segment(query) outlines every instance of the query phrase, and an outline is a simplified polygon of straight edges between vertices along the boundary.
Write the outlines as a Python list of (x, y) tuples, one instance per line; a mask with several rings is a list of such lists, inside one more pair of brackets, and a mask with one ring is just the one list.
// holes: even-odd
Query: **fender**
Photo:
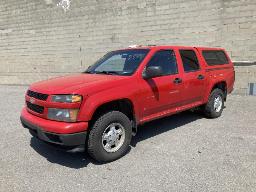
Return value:
[[(114, 88), (102, 91), (92, 95), (85, 98), (85, 102), (80, 106), (81, 111), (80, 111), (78, 119), (81, 121), (90, 121), (97, 108), (104, 104), (112, 101), (126, 99), (130, 101), (132, 103), (133, 107), (134, 113), (136, 120), (138, 119), (139, 110), (137, 103), (136, 95), (138, 94), (135, 89), (130, 89), (126, 87), (124, 91), (124, 87), (114, 87)], [(126, 91), (129, 90), (129, 92)]]

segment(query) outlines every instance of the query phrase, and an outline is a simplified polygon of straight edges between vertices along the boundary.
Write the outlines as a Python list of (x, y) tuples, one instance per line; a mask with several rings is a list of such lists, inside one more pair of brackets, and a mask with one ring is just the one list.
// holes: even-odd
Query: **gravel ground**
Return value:
[(1, 135), (0, 146), (0, 191), (82, 191), (193, 191), (197, 192), (206, 191), (256, 191), (256, 97), (229, 96), (222, 117), (212, 120), (204, 118), (197, 114), (186, 112), (146, 124), (140, 128), (137, 136), (133, 138), (131, 148), (127, 155), (114, 162), (101, 165), (96, 163), (82, 153), (68, 153), (57, 150), (31, 137), (27, 130), (22, 127), (19, 121), (19, 115), (24, 102), (24, 94), (27, 87), (11, 86), (0, 86), (0, 104), (1, 108), (0, 115), (2, 120), (0, 124)]

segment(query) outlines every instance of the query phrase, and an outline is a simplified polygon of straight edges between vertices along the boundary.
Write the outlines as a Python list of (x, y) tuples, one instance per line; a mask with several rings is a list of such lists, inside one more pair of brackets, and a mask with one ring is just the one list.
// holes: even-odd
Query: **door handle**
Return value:
[(202, 80), (204, 79), (204, 76), (200, 74), (201, 75), (198, 75), (197, 79)]
[(175, 78), (173, 82), (176, 84), (182, 83), (182, 79), (180, 78)]

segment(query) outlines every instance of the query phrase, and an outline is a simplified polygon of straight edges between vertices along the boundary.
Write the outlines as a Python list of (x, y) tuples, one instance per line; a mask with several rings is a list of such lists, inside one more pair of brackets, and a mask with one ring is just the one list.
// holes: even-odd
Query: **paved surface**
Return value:
[(100, 165), (80, 153), (74, 154), (67, 153), (56, 150), (35, 139), (32, 139), (27, 130), (21, 127), (19, 120), (19, 113), (24, 102), (23, 99), (26, 87), (2, 86), (0, 90), (0, 115), (1, 119), (0, 128), (1, 132), (0, 147), (0, 191), (69, 191), (193, 191), (197, 192), (206, 191), (256, 191), (256, 97), (250, 97), (230, 96), (222, 117), (214, 120), (210, 120), (189, 112), (184, 113), (150, 123), (142, 127), (132, 143), (131, 149), (127, 155), (119, 160), (108, 164)]

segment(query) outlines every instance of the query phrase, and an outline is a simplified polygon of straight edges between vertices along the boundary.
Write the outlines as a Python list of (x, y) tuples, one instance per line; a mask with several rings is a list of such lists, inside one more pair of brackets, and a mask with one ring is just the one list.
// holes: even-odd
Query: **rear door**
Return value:
[(185, 105), (197, 103), (202, 101), (203, 99), (205, 89), (206, 81), (205, 72), (203, 68), (202, 70), (202, 64), (199, 59), (199, 55), (196, 49), (192, 48), (188, 48), (190, 49), (180, 49), (179, 52), (183, 69), (183, 75), (182, 79), (184, 88), (182, 92), (183, 101), (183, 105)]

